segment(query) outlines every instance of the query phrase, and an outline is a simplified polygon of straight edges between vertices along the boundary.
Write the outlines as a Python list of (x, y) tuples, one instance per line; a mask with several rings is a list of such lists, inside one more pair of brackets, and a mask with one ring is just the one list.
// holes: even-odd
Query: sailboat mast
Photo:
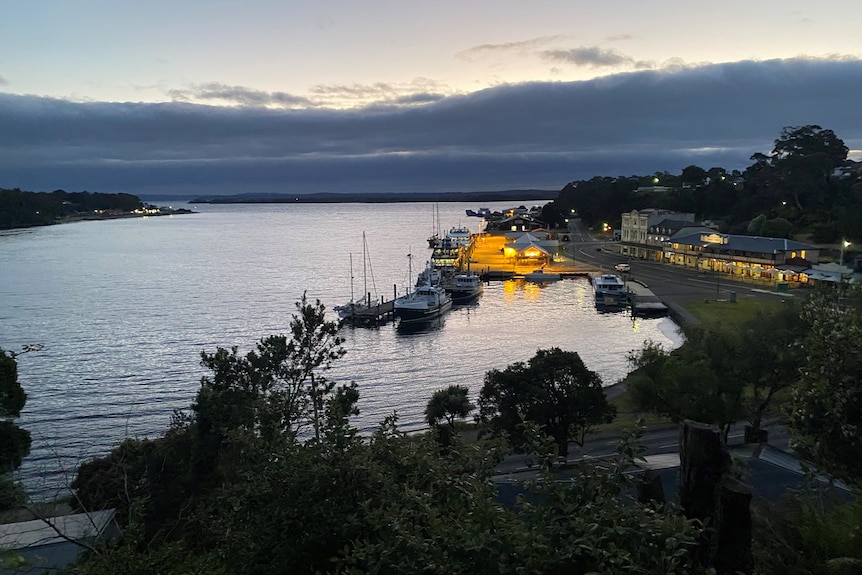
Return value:
[[(367, 251), (366, 236), (363, 230), (363, 275), (364, 285), (363, 283), (364, 291), (364, 297), (368, 297), (367, 278), (367, 274), (366, 265), (368, 257), (367, 255)], [(370, 305), (370, 297), (366, 304)]]
[(353, 270), (352, 253), (349, 253), (350, 267), (350, 303), (353, 304), (355, 300), (354, 299), (354, 279)]

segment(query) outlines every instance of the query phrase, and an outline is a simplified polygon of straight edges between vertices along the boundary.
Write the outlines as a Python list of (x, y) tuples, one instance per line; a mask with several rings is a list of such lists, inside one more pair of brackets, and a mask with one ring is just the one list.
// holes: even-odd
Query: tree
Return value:
[(645, 342), (642, 349), (629, 355), (629, 363), (635, 370), (626, 383), (634, 405), (637, 409), (665, 416), (674, 422), (690, 419), (721, 426), (727, 435), (731, 424), (741, 418), (743, 413), (742, 400), (744, 385), (741, 380), (733, 375), (733, 364), (737, 347), (733, 334), (716, 331), (708, 332), (698, 327), (689, 327), (686, 331), (686, 343), (674, 352), (668, 352), (653, 342)]
[(862, 375), (862, 288), (844, 284), (833, 290), (820, 290), (809, 296), (803, 307), (803, 316), (811, 325), (803, 346), (808, 361), (802, 370), (801, 385), (793, 391), (790, 424), (794, 434), (794, 446), (806, 453), (835, 476), (862, 485)]
[(449, 427), (454, 431), (455, 419), (467, 417), (475, 407), (469, 400), (469, 391), (465, 386), (457, 385), (451, 385), (447, 388), (438, 390), (432, 396), (425, 409), (426, 421), (432, 426), (438, 426), (440, 421), (445, 419)]
[[(26, 395), (18, 380), (16, 353), (0, 348), (0, 510), (5, 510), (22, 502), (23, 492), (20, 487), (11, 480), (11, 473), (20, 466), (24, 457), (30, 452), (31, 437), (29, 432), (17, 426), (12, 420), (18, 417), (26, 402)], [(31, 347), (24, 350), (30, 351)]]
[(560, 456), (567, 456), (570, 439), (582, 446), (585, 434), (596, 424), (612, 421), (616, 410), (608, 403), (603, 391), (600, 376), (587, 368), (577, 353), (552, 348), (548, 350), (538, 350), (535, 356), (526, 364), (519, 362), (511, 365), (503, 371), (493, 370), (486, 374), (479, 400), (480, 418), (496, 430), (507, 432), (517, 447), (523, 445), (522, 421), (530, 421), (542, 426), (556, 442)]
[(343, 340), (337, 335), (338, 323), (325, 320), (325, 307), (318, 300), (311, 305), (304, 294), (296, 305), (299, 315), (294, 315), (290, 325), (291, 339), (284, 335), (273, 335), (262, 339), (254, 350), (241, 357), (236, 347), (229, 351), (221, 347), (213, 354), (202, 353), (202, 364), (213, 372), (211, 376), (204, 376), (193, 408), (197, 423), (203, 433), (215, 432), (223, 440), (231, 430), (239, 430), (269, 441), (284, 439), (292, 441), (308, 427), (313, 429), (315, 439), (319, 441), (324, 421), (326, 401), (335, 388), (335, 383), (327, 380), (323, 374), (335, 360), (344, 355)]

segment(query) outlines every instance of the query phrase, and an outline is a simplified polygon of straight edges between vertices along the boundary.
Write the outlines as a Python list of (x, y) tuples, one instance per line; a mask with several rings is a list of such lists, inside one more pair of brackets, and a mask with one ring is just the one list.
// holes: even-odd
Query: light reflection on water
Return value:
[[(424, 254), (432, 220), (432, 204), (248, 205), (244, 206), (197, 206), (201, 213), (182, 217), (86, 222), (0, 234), (0, 345), (11, 350), (31, 342), (45, 344), (45, 350), (19, 358), (19, 377), (29, 396), (21, 422), (33, 435), (33, 449), (18, 476), (44, 496), (63, 483), (63, 469), (71, 476), (78, 461), (104, 453), (124, 437), (154, 437), (166, 430), (172, 410), (190, 405), (203, 374), (199, 352), (237, 345), (244, 352), (265, 335), (285, 332), (303, 290), (330, 308), (349, 300), (349, 252), (361, 263), (362, 231), (366, 231), (371, 264), (368, 287), (387, 297), (405, 291), (408, 281), (406, 253)], [(529, 359), (539, 349), (556, 347), (577, 352), (610, 385), (626, 375), (626, 354), (648, 339), (676, 348), (681, 337), (668, 319), (633, 319), (626, 313), (597, 313), (588, 280), (579, 278), (539, 285), (517, 280), (490, 283), (475, 305), (455, 309), (429, 329), (405, 331), (390, 323), (377, 329), (344, 329), (346, 354), (328, 376), (339, 382), (357, 381), (361, 389), (360, 415), (355, 422), (362, 430), (371, 430), (387, 415), (396, 410), (404, 429), (422, 428), (424, 405), (436, 389), (453, 384), (466, 385), (475, 399), (486, 371)], [(479, 220), (463, 216), (468, 204), (440, 204), (443, 226), (466, 225), (476, 232)], [(358, 265), (354, 267), (355, 285), (365, 283)]]

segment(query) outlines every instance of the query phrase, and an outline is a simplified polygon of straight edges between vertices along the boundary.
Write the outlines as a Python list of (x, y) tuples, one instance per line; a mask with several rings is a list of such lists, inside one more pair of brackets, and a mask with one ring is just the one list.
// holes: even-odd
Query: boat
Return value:
[(452, 278), (451, 282), (447, 284), (445, 288), (453, 300), (453, 304), (464, 304), (469, 303), (479, 297), (483, 291), (483, 286), (480, 276), (472, 272), (468, 272), (455, 274)]
[(459, 260), (461, 253), (461, 246), (454, 240), (447, 236), (441, 240), (437, 246), (433, 249), (430, 261), (433, 268), (439, 270), (444, 273), (453, 272), (457, 269)]
[(560, 273), (552, 272), (547, 272), (543, 269), (540, 268), (524, 275), (526, 280), (535, 283), (542, 283), (556, 281), (560, 280), (562, 276)]
[(430, 265), (427, 265), (425, 269), (417, 276), (416, 286), (420, 286), (429, 283), (432, 285), (438, 285), (441, 280), (441, 270)]
[[(346, 304), (335, 306), (333, 309), (341, 319), (352, 319), (362, 312), (369, 309), (372, 305), (370, 300), (371, 294), (368, 290), (368, 274), (370, 267), (370, 260), (368, 253), (365, 232), (363, 232), (363, 296), (357, 300), (354, 299), (354, 278), (352, 252), (350, 255), (350, 301)], [(373, 273), (371, 271), (372, 283), (374, 287)]]
[(612, 274), (601, 274), (592, 278), (592, 282), (594, 290), (597, 305), (625, 305), (628, 301), (628, 294), (625, 283), (620, 276)]
[(487, 217), (491, 215), (491, 210), (486, 207), (482, 207), (477, 211), (470, 209), (466, 209), (466, 215), (470, 217), (479, 217), (483, 218)]
[[(426, 322), (440, 317), (452, 307), (452, 300), (443, 287), (427, 284), (416, 287), (413, 292), (394, 300), (394, 315), (399, 318), (401, 324)], [(412, 276), (412, 269), (410, 275)]]
[(470, 245), (471, 239), (471, 233), (469, 229), (465, 227), (457, 226), (459, 227), (452, 227), (446, 235), (446, 237), (452, 241), (457, 245), (466, 247)]

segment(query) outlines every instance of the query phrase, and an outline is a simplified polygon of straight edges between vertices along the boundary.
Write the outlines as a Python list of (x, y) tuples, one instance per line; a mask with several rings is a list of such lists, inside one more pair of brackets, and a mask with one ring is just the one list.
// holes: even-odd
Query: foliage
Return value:
[[(30, 452), (31, 437), (29, 432), (17, 426), (11, 419), (18, 417), (26, 402), (26, 395), (18, 380), (17, 353), (0, 349), (0, 510), (8, 509), (21, 503), (22, 491), (11, 479), (8, 475), (20, 466), (24, 457)], [(23, 351), (29, 351), (28, 347)]]
[(297, 304), (298, 315), (294, 315), (290, 325), (291, 337), (275, 335), (264, 338), (258, 344), (256, 350), (240, 356), (236, 347), (229, 352), (221, 347), (213, 354), (202, 353), (202, 364), (214, 373), (202, 378), (200, 390), (193, 408), (200, 432), (215, 435), (215, 440), (221, 444), (233, 432), (251, 434), (271, 443), (286, 437), (291, 442), (310, 427), (319, 441), (325, 401), (335, 388), (335, 383), (327, 380), (322, 374), (346, 351), (341, 346), (343, 339), (337, 336), (338, 323), (325, 320), (325, 307), (318, 301), (311, 305), (304, 294)]
[(594, 425), (612, 420), (616, 410), (606, 400), (599, 375), (588, 369), (576, 352), (567, 352), (557, 348), (539, 350), (529, 363), (518, 362), (501, 371), (492, 369), (486, 375), (479, 399), (480, 418), (497, 432), (506, 432), (516, 447), (521, 447), (525, 441), (520, 426), (523, 420), (538, 423), (556, 440), (560, 456), (567, 456), (569, 440), (573, 440), (582, 445), (584, 436)]
[[(338, 339), (317, 336), (319, 304), (309, 311), (305, 302), (292, 342), (272, 342), (241, 358), (235, 351), (208, 355), (213, 375), (202, 379), (206, 408), (199, 399), (190, 413), (177, 413), (166, 436), (156, 440), (126, 440), (108, 457), (83, 465), (74, 486), (79, 502), (88, 509), (119, 505), (125, 530), (120, 544), (96, 549), (70, 571), (79, 575), (156, 572), (173, 574), (220, 573), (496, 573), (511, 572), (702, 573), (693, 553), (699, 529), (672, 508), (654, 508), (628, 502), (623, 494), (628, 481), (623, 469), (630, 467), (637, 449), (623, 446), (623, 461), (612, 473), (584, 467), (566, 481), (551, 481), (549, 465), (538, 482), (520, 487), (531, 493), (512, 508), (502, 504), (493, 475), (503, 456), (501, 440), (466, 444), (454, 433), (446, 450), (441, 450), (430, 434), (413, 438), (399, 430), (393, 413), (371, 437), (363, 439), (349, 423), (359, 392), (354, 384), (328, 392), (316, 415), (311, 406), (316, 389), (306, 380), (299, 386), (297, 373), (309, 373), (335, 359)], [(524, 368), (544, 383), (546, 397), (579, 398), (576, 426), (590, 420), (584, 409), (600, 382), (575, 355), (555, 349), (540, 353)], [(525, 446), (551, 462), (557, 452), (557, 440), (545, 437), (534, 423), (522, 425)], [(470, 411), (465, 389), (455, 386), (439, 406), (443, 420)], [(311, 419), (317, 419), (316, 433), (299, 434), (297, 424)], [(293, 403), (278, 393), (296, 384)], [(276, 413), (278, 407), (291, 408), (302, 406), (286, 415)], [(290, 343), (310, 348), (289, 353)], [(309, 349), (330, 351), (307, 355)]]
[(427, 405), (425, 410), (426, 420), (431, 426), (437, 426), (444, 418), (446, 422), (453, 430), (456, 418), (463, 418), (468, 416), (475, 406), (470, 402), (468, 397), (469, 391), (465, 386), (457, 385), (450, 385), (448, 388), (440, 389), (433, 394)]
[[(757, 573), (764, 575), (788, 575), (820, 573), (858, 573), (862, 565), (862, 547), (858, 544), (862, 533), (862, 499), (848, 500), (822, 485), (815, 479), (809, 478), (809, 485), (799, 491), (786, 493), (779, 502), (772, 504), (762, 502), (754, 508), (754, 526), (759, 535), (753, 542)], [(846, 570), (838, 569), (843, 565)]]
[(829, 471), (842, 479), (858, 483), (862, 482), (862, 377), (862, 287), (844, 284), (835, 289), (817, 291), (808, 298), (803, 307), (803, 314), (811, 326), (804, 343), (807, 363), (802, 371), (802, 384), (793, 394), (790, 422), (794, 435), (794, 446), (812, 457)]
[(686, 330), (686, 342), (675, 352), (669, 353), (653, 342), (646, 342), (641, 350), (630, 355), (629, 361), (636, 371), (629, 377), (628, 388), (633, 404), (641, 410), (666, 416), (675, 422), (690, 419), (723, 426), (725, 430), (735, 421), (745, 418), (750, 421), (754, 430), (759, 430), (764, 416), (776, 394), (797, 382), (799, 370), (806, 360), (798, 343), (808, 330), (797, 306), (789, 303), (767, 310), (758, 310), (744, 321), (734, 322), (731, 326), (715, 325), (708, 329), (700, 326), (689, 326)]

